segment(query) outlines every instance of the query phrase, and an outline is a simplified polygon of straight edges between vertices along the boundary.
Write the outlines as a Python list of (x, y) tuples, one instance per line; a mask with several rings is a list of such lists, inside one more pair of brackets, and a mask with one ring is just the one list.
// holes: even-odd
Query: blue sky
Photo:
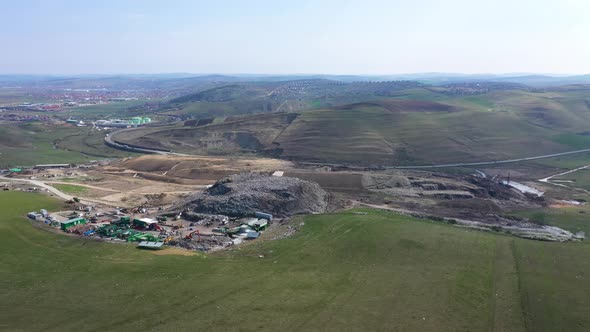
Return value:
[(203, 73), (256, 73), (277, 74), (300, 73), (351, 74), (387, 74), (429, 72), (498, 73), (526, 72), (549, 73), (590, 73), (590, 0), (501, 0), (489, 1), (467, 0), (415, 0), (411, 1), (385, 0), (331, 0), (267, 1), (259, 0), (175, 1), (129, 1), (0, 0), (0, 73), (65, 74), (94, 73), (155, 73), (178, 72)]

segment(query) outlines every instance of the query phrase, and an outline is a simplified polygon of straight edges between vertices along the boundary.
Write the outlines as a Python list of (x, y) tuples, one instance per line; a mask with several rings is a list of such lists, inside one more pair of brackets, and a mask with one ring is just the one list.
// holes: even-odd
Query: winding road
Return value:
[(185, 154), (168, 151), (156, 150), (152, 149), (144, 148), (133, 147), (128, 145), (122, 144), (112, 140), (112, 136), (115, 132), (111, 133), (111, 135), (105, 136), (104, 140), (106, 145), (121, 150), (134, 152), (150, 154), (170, 155), (181, 156), (190, 156)]
[[(550, 158), (562, 156), (571, 155), (590, 152), (590, 149), (583, 149), (581, 150), (577, 150), (565, 152), (550, 154), (505, 160), (489, 161), (476, 162), (456, 163), (443, 164), (425, 165), (414, 165), (392, 166), (382, 166), (381, 169), (427, 169), (440, 168), (455, 167), (476, 166), (491, 165), (511, 163)], [(350, 165), (330, 163), (314, 162), (300, 162), (301, 164), (345, 167)]]
[(577, 154), (581, 153), (590, 152), (590, 149), (583, 149), (581, 150), (577, 150), (559, 153), (528, 157), (523, 158), (511, 159), (495, 161), (479, 162), (459, 163), (449, 164), (427, 165), (403, 166), (391, 166), (386, 168), (406, 169), (419, 168), (436, 168), (453, 167), (472, 166), (491, 165), (518, 162), (550, 158), (555, 157)]
[(11, 178), (0, 176), (0, 179), (3, 180), (29, 183), (32, 185), (43, 188), (47, 190), (57, 196), (65, 200), (72, 200), (73, 198), (74, 197), (63, 192), (52, 186), (48, 185), (43, 182), (29, 179)]

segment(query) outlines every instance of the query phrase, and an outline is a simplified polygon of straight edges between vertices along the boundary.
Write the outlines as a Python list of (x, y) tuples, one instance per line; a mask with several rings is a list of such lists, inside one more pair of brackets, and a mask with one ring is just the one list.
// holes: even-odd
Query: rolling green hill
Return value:
[[(410, 94), (412, 89), (420, 90), (423, 85), (413, 81), (372, 82), (345, 82), (322, 79), (302, 79), (297, 80), (235, 82), (202, 90), (173, 99), (161, 108), (161, 112), (180, 116), (186, 118), (199, 118), (217, 116), (230, 116), (281, 111), (300, 111), (313, 108), (337, 106), (353, 103), (362, 102), (380, 97), (387, 97)], [(427, 94), (433, 94), (432, 91), (425, 90)]]
[(588, 279), (590, 246), (584, 243), (558, 243), (538, 242), (433, 223), (385, 212), (363, 209), (364, 215), (351, 212), (308, 216), (303, 220), (305, 224), (294, 236), (283, 240), (265, 241), (265, 237), (234, 250), (193, 256), (159, 255), (135, 249), (133, 245), (120, 245), (70, 237), (34, 228), (24, 216), (30, 210), (58, 208), (56, 202), (38, 194), (15, 192), (0, 192), (0, 250), (0, 285), (2, 289), (0, 326), (2, 330), (84, 331), (177, 330), (397, 330), (424, 331), (584, 331), (590, 329), (590, 285)]
[[(379, 98), (351, 104), (296, 112), (296, 118), (290, 122), (262, 121), (255, 116), (248, 116), (211, 126), (199, 128), (162, 127), (155, 130), (139, 129), (116, 137), (124, 142), (147, 146), (165, 147), (179, 152), (196, 154), (210, 153), (264, 152), (273, 151), (275, 156), (302, 161), (383, 165), (428, 164), (500, 160), (561, 152), (590, 147), (590, 94), (589, 90), (535, 92), (520, 90), (505, 90), (466, 96), (451, 96), (414, 87), (413, 89), (399, 91), (395, 98)], [(241, 150), (236, 134), (246, 135), (253, 144)], [(270, 114), (266, 119), (276, 119), (277, 115)], [(267, 127), (273, 128), (271, 133)]]

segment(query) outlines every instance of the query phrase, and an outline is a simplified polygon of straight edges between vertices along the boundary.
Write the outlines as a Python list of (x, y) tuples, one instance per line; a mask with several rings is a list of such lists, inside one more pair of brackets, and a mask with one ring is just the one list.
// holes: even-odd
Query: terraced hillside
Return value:
[(560, 152), (590, 147), (590, 90), (579, 88), (565, 91), (542, 91), (536, 92), (519, 90), (497, 91), (471, 96), (447, 96), (421, 89), (410, 89), (407, 95), (400, 94), (398, 98), (384, 98), (341, 106), (290, 113), (276, 113), (227, 119), (223, 123), (197, 128), (177, 126), (129, 131), (116, 135), (117, 139), (123, 142), (193, 154), (211, 153), (222, 154), (245, 152), (258, 152), (300, 161), (389, 165), (450, 163), (472, 161), (490, 161)]
[(117, 142), (151, 148), (171, 150), (191, 154), (226, 154), (254, 152), (260, 152), (276, 154), (274, 140), (299, 115), (296, 113), (274, 113), (270, 114), (262, 114), (239, 118), (228, 118), (224, 123), (197, 127), (179, 125), (131, 130), (125, 130), (112, 135), (112, 139)]

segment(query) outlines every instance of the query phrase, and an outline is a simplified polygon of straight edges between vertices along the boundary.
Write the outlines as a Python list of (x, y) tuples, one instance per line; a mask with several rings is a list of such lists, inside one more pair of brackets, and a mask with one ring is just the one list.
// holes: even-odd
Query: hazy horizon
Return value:
[(527, 73), (557, 75), (578, 75), (590, 73), (590, 45), (584, 42), (590, 27), (590, 2), (582, 0), (537, 0), (481, 2), (462, 0), (439, 1), (421, 0), (411, 2), (375, 0), (371, 1), (324, 1), (320, 4), (310, 0), (293, 2), (249, 1), (138, 1), (87, 3), (67, 0), (55, 1), (26, 0), (4, 4), (0, 17), (0, 41), (5, 48), (0, 55), (0, 73), (11, 75), (123, 75), (189, 73), (197, 75), (217, 74), (284, 75), (349, 75), (376, 76), (420, 74), (424, 73), (500, 75), (508, 73)]
[(524, 72), (504, 73), (505, 72), (475, 73), (443, 72), (418, 72), (396, 73), (376, 73), (372, 74), (362, 73), (355, 74), (341, 73), (259, 73), (235, 72), (222, 73), (218, 72), (203, 73), (195, 72), (116, 72), (94, 73), (92, 72), (82, 73), (12, 73), (0, 72), (0, 76), (9, 76), (70, 77), (95, 77), (138, 76), (182, 76), (191, 77), (212, 76), (245, 77), (269, 77), (292, 76), (352, 76), (367, 77), (424, 76), (433, 77), (437, 76), (446, 77), (459, 76), (457, 77), (468, 76), (486, 76), (509, 77), (540, 76), (545, 76), (558, 78), (561, 77), (584, 76), (590, 75), (590, 73), (581, 72), (579, 73), (558, 73)]

